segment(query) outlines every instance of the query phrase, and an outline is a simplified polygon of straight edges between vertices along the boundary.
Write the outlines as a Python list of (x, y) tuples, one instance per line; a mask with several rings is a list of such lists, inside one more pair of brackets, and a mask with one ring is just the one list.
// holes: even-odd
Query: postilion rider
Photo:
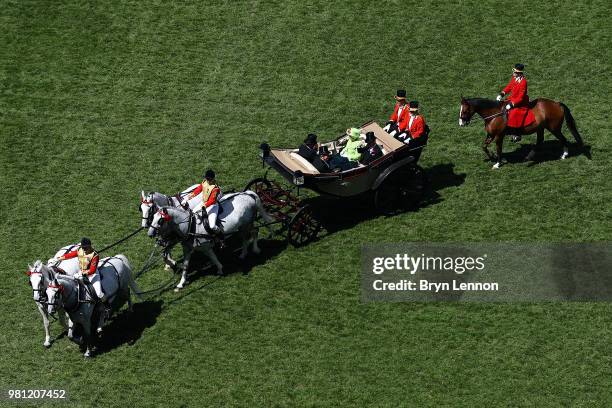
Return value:
[(217, 184), (215, 178), (215, 172), (209, 168), (205, 173), (202, 183), (186, 196), (181, 204), (183, 204), (199, 194), (203, 195), (201, 202), (198, 207), (194, 208), (194, 212), (201, 210), (205, 210), (208, 218), (208, 232), (212, 234), (216, 240), (223, 240), (223, 232), (221, 227), (217, 225), (217, 220), (219, 212), (219, 206), (218, 202), (222, 195), (220, 187)]
[(61, 256), (56, 259), (57, 262), (78, 257), (79, 267), (80, 272), (74, 277), (78, 279), (82, 278), (86, 286), (89, 282), (93, 288), (98, 299), (104, 306), (107, 313), (110, 308), (102, 288), (100, 275), (98, 271), (99, 255), (93, 248), (91, 240), (87, 237), (83, 237), (80, 243), (80, 247)]

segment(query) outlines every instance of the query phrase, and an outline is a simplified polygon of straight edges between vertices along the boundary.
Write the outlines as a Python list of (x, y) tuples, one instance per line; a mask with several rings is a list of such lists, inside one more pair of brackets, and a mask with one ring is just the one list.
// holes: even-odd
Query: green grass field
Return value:
[[(0, 184), (4, 202), (0, 224), (0, 347), (0, 388), (65, 388), (73, 405), (102, 407), (141, 406), (612, 406), (612, 306), (604, 303), (487, 304), (361, 304), (359, 251), (363, 243), (450, 241), (583, 242), (612, 240), (610, 171), (611, 7), (607, 1), (549, 2), (402, 2), (396, 1), (286, 2), (80, 2), (0, 1)], [(299, 250), (270, 242), (247, 274), (231, 261), (224, 279), (197, 273), (183, 293), (167, 292), (136, 306), (134, 316), (119, 315), (109, 326), (103, 351), (93, 360), (84, 360), (76, 345), (63, 338), (44, 350), (42, 326), (23, 273), (30, 261), (49, 258), (58, 248), (87, 234), (101, 248), (139, 226), (138, 201), (142, 189), (173, 193), (198, 181), (204, 169), (213, 166), (223, 187), (241, 188), (252, 178), (263, 174), (257, 148), (262, 139), (274, 146), (295, 146), (311, 131), (324, 140), (371, 119), (386, 121), (398, 86), (419, 102), (433, 133), (420, 165), (429, 170), (437, 200), (416, 212), (358, 220)], [(457, 126), (460, 95), (494, 97), (507, 81), (514, 62), (526, 63), (531, 97), (547, 97), (567, 103), (593, 156), (556, 160), (562, 149), (548, 132), (542, 163), (511, 163), (494, 172), (480, 149), (484, 134), (480, 121), (465, 129)], [(141, 266), (152, 245), (143, 233), (117, 249)], [(169, 277), (160, 265), (141, 278), (143, 289)], [(536, 138), (529, 135), (520, 145), (505, 143), (510, 162)]]

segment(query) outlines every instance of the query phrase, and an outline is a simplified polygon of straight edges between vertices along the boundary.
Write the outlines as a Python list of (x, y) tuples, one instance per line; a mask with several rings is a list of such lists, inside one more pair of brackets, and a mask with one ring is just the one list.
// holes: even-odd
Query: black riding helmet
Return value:
[(208, 180), (214, 180), (215, 178), (215, 173), (212, 169), (207, 169), (204, 175), (204, 178)]

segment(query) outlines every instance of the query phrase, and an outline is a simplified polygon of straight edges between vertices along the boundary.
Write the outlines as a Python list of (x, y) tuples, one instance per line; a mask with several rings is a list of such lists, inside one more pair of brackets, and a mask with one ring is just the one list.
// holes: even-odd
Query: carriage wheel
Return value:
[(291, 219), (287, 228), (287, 240), (293, 245), (297, 247), (305, 245), (313, 241), (317, 236), (321, 228), (320, 222), (314, 218), (312, 210), (309, 205), (303, 205)]
[(264, 191), (269, 190), (272, 188), (271, 182), (265, 178), (255, 178), (248, 183), (243, 191), (249, 190), (253, 191), (257, 194), (260, 195), (260, 193)]
[(424, 195), (426, 186), (426, 179), (424, 170), (419, 166), (407, 166), (395, 171), (387, 177), (375, 192), (374, 200), (376, 209), (384, 214), (390, 214), (398, 211), (405, 210), (415, 209), (421, 201)]

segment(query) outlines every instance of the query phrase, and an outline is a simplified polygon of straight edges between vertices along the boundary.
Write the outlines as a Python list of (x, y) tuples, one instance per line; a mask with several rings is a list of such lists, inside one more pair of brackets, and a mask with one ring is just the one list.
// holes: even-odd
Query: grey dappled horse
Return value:
[[(35, 261), (32, 265), (28, 265), (28, 269), (26, 273), (29, 278), (29, 283), (32, 289), (33, 295), (33, 299), (37, 306), (37, 308), (42, 317), (45, 334), (45, 338), (43, 345), (48, 348), (52, 345), (49, 326), (49, 317), (46, 306), (46, 287), (47, 283), (45, 276), (51, 268), (57, 268), (67, 275), (72, 276), (79, 271), (78, 258), (64, 260), (56, 264), (52, 260), (61, 256), (74, 249), (78, 248), (79, 244), (71, 244), (61, 248), (49, 261), (46, 266), (41, 260)], [(59, 317), (60, 322), (67, 332), (69, 338), (73, 340), (73, 325), (71, 320), (66, 321), (64, 312), (60, 310)]]
[[(213, 263), (217, 268), (217, 273), (222, 275), (222, 267), (213, 250), (214, 242), (206, 230), (200, 216), (182, 208), (164, 207), (157, 211), (154, 215), (148, 231), (150, 237), (160, 236), (163, 240), (172, 235), (182, 244), (184, 260), (182, 267), (182, 277), (175, 290), (183, 288), (187, 280), (187, 272), (190, 259), (194, 250), (202, 251)], [(259, 215), (266, 222), (272, 222), (273, 218), (267, 214), (257, 194), (251, 191), (244, 192), (225, 195), (219, 202), (220, 210), (218, 220), (222, 223), (225, 235), (239, 234), (242, 239), (242, 251), (239, 257), (243, 260), (247, 254), (249, 244), (253, 243), (253, 253), (261, 252), (257, 244), (258, 236), (258, 230), (254, 224)], [(169, 256), (169, 250), (167, 250), (164, 259), (167, 264), (174, 268), (177, 264)]]
[[(77, 279), (49, 271), (45, 277), (48, 281), (46, 292), (48, 301), (48, 313), (53, 314), (57, 308), (64, 308), (73, 322), (82, 326), (85, 351), (84, 356), (89, 358), (92, 354), (93, 337), (92, 332), (92, 318), (94, 314), (95, 308), (99, 306), (86, 288)], [(117, 312), (127, 301), (129, 310), (132, 311), (131, 290), (139, 297), (140, 291), (133, 279), (131, 266), (125, 255), (118, 255), (102, 259), (99, 264), (97, 273), (101, 275), (102, 288), (108, 299), (112, 312)], [(99, 326), (103, 326), (104, 314), (100, 309)]]
[[(195, 189), (200, 184), (195, 184), (182, 192), (174, 196), (167, 196), (158, 192), (151, 192), (147, 194), (143, 191), (141, 191), (141, 197), (140, 210), (142, 214), (142, 218), (141, 227), (145, 228), (149, 227), (154, 213), (159, 209), (163, 207), (181, 207), (181, 203), (182, 197), (184, 197)], [(201, 202), (202, 196), (199, 194), (187, 202), (190, 209), (193, 210), (198, 207)]]

